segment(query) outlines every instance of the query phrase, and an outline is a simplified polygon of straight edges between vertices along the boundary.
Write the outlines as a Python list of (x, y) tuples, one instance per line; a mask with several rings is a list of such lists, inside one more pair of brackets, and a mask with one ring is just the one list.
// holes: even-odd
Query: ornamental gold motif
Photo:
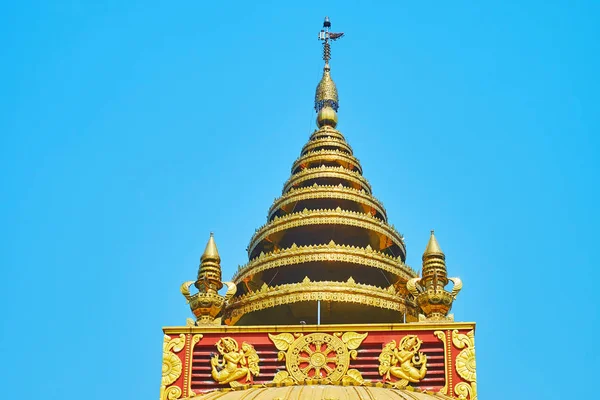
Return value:
[(324, 178), (332, 178), (343, 179), (355, 184), (360, 185), (367, 193), (371, 193), (371, 188), (370, 184), (365, 177), (355, 171), (350, 170), (341, 166), (337, 167), (323, 165), (319, 167), (305, 169), (297, 173), (292, 175), (284, 185), (283, 192), (287, 192), (293, 187), (299, 186), (299, 185), (308, 180)]
[(358, 159), (355, 157), (345, 152), (335, 149), (337, 150), (321, 150), (308, 152), (298, 158), (293, 164), (292, 171), (294, 171), (298, 168), (308, 164), (326, 161), (340, 161), (352, 166), (357, 172), (362, 173), (362, 168)]
[(456, 358), (455, 365), (458, 373), (466, 382), (459, 382), (454, 388), (455, 392), (460, 400), (477, 400), (476, 367), (474, 337), (474, 331), (472, 330), (466, 334), (462, 334), (457, 330), (452, 331), (452, 341), (455, 347), (462, 350)]
[(308, 262), (326, 261), (331, 262), (346, 262), (380, 269), (397, 275), (407, 280), (412, 278), (418, 274), (402, 261), (400, 256), (393, 257), (381, 252), (373, 250), (368, 244), (366, 248), (337, 244), (332, 240), (329, 244), (300, 246), (294, 244), (289, 248), (281, 249), (276, 252), (262, 253), (257, 257), (244, 266), (240, 267), (232, 280), (237, 284), (243, 281), (246, 277), (271, 269)]
[(422, 341), (415, 335), (406, 335), (397, 346), (395, 339), (384, 345), (381, 353), (379, 357), (379, 372), (385, 382), (389, 380), (393, 377), (399, 379), (393, 384), (398, 388), (403, 388), (407, 386), (409, 382), (416, 383), (422, 380), (425, 376), (427, 372), (427, 358), (425, 354), (419, 351)]
[(313, 186), (297, 189), (293, 188), (281, 197), (275, 200), (268, 213), (268, 218), (271, 218), (276, 212), (290, 204), (305, 200), (316, 199), (331, 199), (350, 200), (367, 206), (379, 213), (385, 218), (387, 214), (381, 202), (362, 189), (349, 188), (345, 187), (340, 184), (336, 186), (330, 185), (317, 185), (316, 182)]
[(268, 334), (270, 339), (279, 351), (278, 360), (286, 359), (286, 371), (279, 371), (275, 376), (273, 382), (277, 384), (297, 384), (312, 381), (336, 384), (362, 384), (364, 381), (359, 371), (354, 369), (349, 369), (350, 360), (355, 360), (358, 354), (357, 350), (363, 341), (367, 337), (367, 333), (346, 332), (330, 334), (324, 333), (313, 333), (306, 335), (299, 333), (284, 333), (277, 335)]
[(229, 312), (226, 319), (226, 324), (235, 324), (244, 314), (285, 304), (290, 304), (305, 301), (335, 301), (349, 303), (354, 303), (402, 312), (406, 312), (405, 300), (398, 293), (392, 284), (386, 289), (371, 285), (356, 283), (351, 276), (346, 282), (335, 282), (329, 281), (313, 282), (306, 276), (303, 281), (299, 283), (285, 284), (274, 287), (270, 287), (265, 284), (258, 291), (245, 294), (234, 299), (230, 305)]
[(181, 359), (175, 354), (181, 351), (185, 346), (185, 334), (181, 334), (177, 337), (173, 338), (164, 334), (163, 349), (162, 379), (160, 399), (163, 400), (167, 399), (170, 400), (178, 399), (182, 394), (182, 390), (177, 386), (167, 387), (176, 381), (181, 375), (183, 367)]
[(219, 354), (214, 354), (211, 359), (211, 374), (214, 380), (220, 384), (228, 384), (232, 387), (241, 386), (240, 380), (246, 382), (253, 383), (253, 377), (258, 376), (260, 370), (259, 363), (260, 359), (253, 346), (246, 342), (242, 342), (242, 347), (240, 350), (236, 340), (230, 337), (222, 337), (216, 344)]
[(384, 221), (368, 214), (353, 211), (343, 210), (339, 207), (335, 209), (304, 210), (273, 219), (273, 220), (257, 229), (250, 242), (248, 248), (248, 254), (252, 254), (255, 248), (258, 244), (269, 236), (275, 233), (303, 226), (318, 225), (335, 225), (352, 226), (367, 229), (388, 237), (398, 246), (405, 252), (404, 240), (402, 235)]

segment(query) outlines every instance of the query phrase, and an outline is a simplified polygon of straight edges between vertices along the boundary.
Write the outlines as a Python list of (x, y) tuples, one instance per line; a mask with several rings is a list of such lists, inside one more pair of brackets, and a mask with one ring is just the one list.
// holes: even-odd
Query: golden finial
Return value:
[(337, 124), (337, 112), (339, 105), (337, 89), (335, 84), (331, 78), (330, 73), (329, 61), (331, 58), (331, 51), (330, 40), (334, 41), (344, 36), (344, 33), (334, 33), (329, 31), (331, 23), (328, 17), (325, 17), (323, 28), (319, 34), (319, 40), (323, 40), (323, 58), (325, 64), (322, 78), (317, 87), (315, 97), (315, 110), (318, 114), (317, 119), (317, 124), (320, 128), (325, 125), (335, 127)]
[(221, 279), (221, 270), (220, 261), (221, 261), (214, 238), (214, 235), (211, 231), (209, 239), (204, 252), (201, 257), (201, 262), (199, 268), (197, 281), (194, 285), (201, 291), (219, 291), (223, 286)]
[(212, 231), (210, 234), (209, 240), (205, 248), (205, 250), (202, 256), (201, 257), (201, 261), (214, 261), (218, 263), (220, 263), (221, 260), (218, 251), (214, 238), (214, 234)]
[[(192, 311), (198, 320), (194, 323), (199, 325), (208, 324), (221, 324), (221, 319), (223, 310), (227, 303), (235, 294), (237, 289), (236, 285), (230, 282), (222, 282), (221, 275), (220, 256), (214, 239), (214, 235), (211, 231), (209, 239), (204, 252), (201, 257), (197, 280), (184, 282), (180, 288), (181, 292), (189, 303)], [(224, 297), (217, 292), (226, 284), (228, 288), (227, 292)], [(192, 295), (188, 289), (193, 285), (198, 289), (198, 293)]]
[(439, 245), (436, 239), (434, 234), (434, 230), (431, 230), (430, 238), (422, 258), (428, 257), (427, 256), (436, 254), (440, 254), (445, 258), (444, 254)]
[[(408, 291), (415, 296), (417, 303), (423, 312), (423, 319), (431, 321), (442, 321), (452, 319), (448, 314), (451, 308), (454, 299), (462, 287), (462, 283), (459, 278), (448, 278), (445, 260), (445, 256), (438, 243), (433, 230), (431, 230), (430, 238), (422, 258), (423, 262), (421, 278), (414, 278), (408, 281), (407, 286)], [(444, 288), (450, 281), (454, 282), (454, 286), (451, 292), (446, 291)]]

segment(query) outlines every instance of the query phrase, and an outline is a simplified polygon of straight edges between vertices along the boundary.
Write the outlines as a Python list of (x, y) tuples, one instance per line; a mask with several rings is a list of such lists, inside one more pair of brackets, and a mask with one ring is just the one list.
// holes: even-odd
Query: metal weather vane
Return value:
[(334, 41), (343, 37), (344, 33), (343, 32), (339, 33), (330, 32), (331, 24), (329, 17), (325, 17), (323, 25), (323, 29), (319, 33), (318, 39), (323, 41), (323, 58), (327, 67), (331, 56), (331, 49), (329, 41)]

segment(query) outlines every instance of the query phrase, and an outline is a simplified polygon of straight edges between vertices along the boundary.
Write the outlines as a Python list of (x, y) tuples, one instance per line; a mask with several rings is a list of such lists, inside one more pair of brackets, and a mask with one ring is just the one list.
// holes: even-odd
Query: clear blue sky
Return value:
[(2, 268), (2, 383), (17, 398), (102, 398), (157, 399), (160, 382), (162, 326), (184, 324), (190, 312), (178, 289), (182, 281), (195, 278), (199, 258), (210, 232), (214, 230), (226, 278), (246, 259), (245, 248), (255, 228), (264, 223), (267, 211), (314, 126), (313, 94), (323, 68), (317, 34), (325, 14), (331, 17), (334, 31), (346, 31), (346, 37), (333, 45), (332, 73), (340, 93), (339, 127), (354, 148), (377, 197), (385, 203), (391, 222), (406, 236), (409, 264), (417, 269), (432, 227), (447, 255), (449, 272), (462, 278), (465, 287), (453, 309), (458, 320), (477, 321), (478, 382), (481, 399), (562, 399), (596, 389), (598, 305), (597, 239), (600, 111), (600, 1), (393, 2), (375, 5), (346, 1), (300, 3), (105, 1), (21, 1), (4, 4), (0, 17), (1, 73), (0, 120), (0, 264)]

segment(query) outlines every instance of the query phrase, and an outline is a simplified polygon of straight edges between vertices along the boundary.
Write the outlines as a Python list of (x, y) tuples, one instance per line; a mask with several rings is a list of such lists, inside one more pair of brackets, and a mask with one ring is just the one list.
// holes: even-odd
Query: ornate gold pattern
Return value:
[(166, 399), (173, 400), (178, 398), (182, 395), (180, 387), (175, 386), (166, 388), (178, 379), (182, 371), (182, 363), (179, 357), (175, 354), (181, 351), (185, 346), (185, 334), (181, 334), (177, 337), (172, 339), (169, 335), (164, 335), (163, 346), (163, 356), (162, 375), (161, 394), (160, 396), (162, 400)]
[[(191, 362), (194, 349), (195, 345), (202, 339), (203, 335), (201, 334), (187, 335), (191, 337), (188, 345), (186, 348), (186, 364), (188, 368), (185, 372), (184, 379), (184, 396), (192, 397), (196, 394), (192, 389), (192, 383), (191, 379), (192, 373), (192, 362)], [(187, 395), (185, 392), (186, 387), (187, 389)]]
[(474, 335), (473, 329), (466, 334), (462, 334), (457, 330), (453, 330), (452, 335), (452, 341), (455, 347), (462, 349), (456, 358), (455, 364), (456, 370), (463, 379), (469, 383), (461, 382), (454, 387), (454, 391), (459, 397), (457, 398), (461, 399), (477, 400), (476, 369)]
[(351, 200), (357, 203), (366, 205), (374, 209), (385, 218), (387, 217), (385, 209), (381, 202), (365, 191), (346, 187), (340, 184), (336, 186), (314, 184), (313, 186), (305, 187), (297, 189), (293, 188), (284, 195), (275, 200), (269, 211), (268, 218), (270, 219), (275, 212), (288, 204), (304, 200), (315, 199), (322, 199), (326, 198), (331, 199)]
[[(217, 318), (223, 311), (231, 297), (236, 293), (237, 288), (232, 282), (221, 282), (221, 275), (220, 258), (213, 235), (211, 232), (205, 251), (201, 257), (197, 280), (184, 282), (180, 287), (180, 291), (190, 305), (190, 307), (197, 319), (195, 323), (200, 325), (221, 324), (221, 317)], [(225, 285), (229, 287), (224, 297), (217, 292)], [(200, 292), (192, 295), (189, 289), (193, 283)]]
[(449, 369), (450, 363), (448, 359), (448, 349), (446, 337), (446, 333), (443, 331), (434, 331), (434, 335), (443, 343), (444, 351), (444, 370), (445, 384), (439, 392), (447, 395), (448, 389), (448, 378), (450, 373)]
[[(423, 256), (422, 278), (414, 278), (409, 280), (406, 285), (408, 291), (415, 296), (416, 301), (424, 314), (420, 316), (420, 320), (442, 321), (446, 320), (453, 321), (453, 316), (448, 314), (452, 306), (454, 300), (462, 287), (462, 281), (458, 278), (448, 278), (446, 273), (445, 256), (440, 247), (432, 229), (429, 241)], [(454, 283), (452, 291), (448, 292), (444, 288), (450, 280)]]
[(323, 76), (316, 89), (315, 98), (315, 109), (318, 113), (324, 106), (330, 106), (333, 110), (337, 111), (338, 105), (338, 96), (337, 89), (330, 75), (330, 69), (327, 64), (324, 69)]
[(396, 387), (401, 388), (406, 387), (409, 382), (416, 383), (422, 380), (425, 376), (427, 372), (427, 358), (425, 354), (419, 351), (422, 341), (415, 335), (406, 335), (397, 346), (395, 339), (385, 344), (379, 358), (380, 365), (379, 370), (380, 375), (384, 377), (384, 383), (392, 376), (398, 379), (395, 384)]
[(341, 132), (329, 126), (323, 126), (316, 130), (312, 133), (309, 139), (311, 140), (315, 140), (323, 138), (336, 138), (345, 141), (345, 138)]
[(394, 274), (407, 280), (418, 275), (416, 272), (402, 261), (401, 257), (392, 257), (386, 254), (373, 250), (369, 245), (365, 248), (337, 244), (331, 240), (329, 244), (319, 245), (297, 246), (293, 245), (289, 248), (267, 253), (263, 253), (238, 270), (232, 279), (234, 283), (238, 284), (248, 276), (271, 269), (311, 262), (325, 261), (351, 263), (379, 269)]
[(392, 226), (377, 218), (367, 214), (344, 210), (338, 207), (336, 210), (312, 210), (304, 209), (303, 211), (286, 215), (281, 218), (277, 217), (257, 230), (251, 239), (248, 249), (249, 256), (256, 246), (263, 240), (271, 234), (297, 227), (313, 225), (325, 225), (332, 224), (358, 227), (370, 230), (382, 234), (394, 242), (402, 251), (405, 255), (405, 250), (403, 238)]
[(276, 335), (269, 334), (269, 337), (279, 351), (278, 360), (286, 359), (286, 371), (280, 371), (275, 377), (273, 382), (287, 384), (305, 382), (309, 380), (313, 380), (336, 384), (345, 383), (353, 383), (360, 384), (364, 381), (358, 370), (348, 370), (351, 359), (355, 360), (358, 354), (357, 349), (366, 337), (367, 333), (361, 334), (354, 332), (347, 332), (343, 333), (336, 333), (332, 335), (327, 333), (313, 333), (306, 335), (299, 333), (295, 334), (287, 333)]
[(352, 155), (353, 153), (352, 149), (346, 141), (342, 139), (331, 137), (326, 137), (322, 138), (316, 139), (310, 141), (302, 147), (301, 153), (304, 154), (315, 150), (320, 148), (327, 147), (337, 147), (341, 149), (339, 150), (344, 150), (348, 153)]
[(339, 161), (353, 166), (356, 171), (362, 174), (362, 168), (358, 159), (355, 157), (339, 150), (319, 150), (317, 151), (309, 152), (299, 157), (294, 163), (292, 168), (292, 172), (304, 165), (310, 165), (310, 163)]
[(248, 293), (234, 299), (228, 317), (233, 324), (245, 314), (256, 311), (282, 305), (305, 301), (329, 301), (361, 304), (405, 313), (405, 300), (399, 296), (393, 285), (385, 289), (376, 286), (356, 283), (352, 278), (345, 282), (335, 282), (329, 281), (313, 282), (306, 278), (301, 282), (270, 287), (265, 284), (260, 290)]
[(359, 173), (340, 166), (335, 167), (323, 165), (319, 167), (305, 169), (291, 176), (289, 180), (284, 185), (283, 193), (289, 191), (292, 187), (300, 185), (308, 180), (334, 178), (337, 179), (342, 179), (360, 186), (368, 193), (371, 193), (371, 184)]
[(211, 374), (214, 380), (220, 384), (229, 384), (233, 387), (242, 385), (238, 381), (244, 378), (244, 382), (253, 382), (253, 377), (258, 376), (260, 371), (259, 362), (260, 360), (253, 346), (246, 342), (241, 343), (243, 348), (239, 349), (237, 341), (230, 337), (223, 337), (215, 344), (222, 359), (216, 353), (211, 359)]

